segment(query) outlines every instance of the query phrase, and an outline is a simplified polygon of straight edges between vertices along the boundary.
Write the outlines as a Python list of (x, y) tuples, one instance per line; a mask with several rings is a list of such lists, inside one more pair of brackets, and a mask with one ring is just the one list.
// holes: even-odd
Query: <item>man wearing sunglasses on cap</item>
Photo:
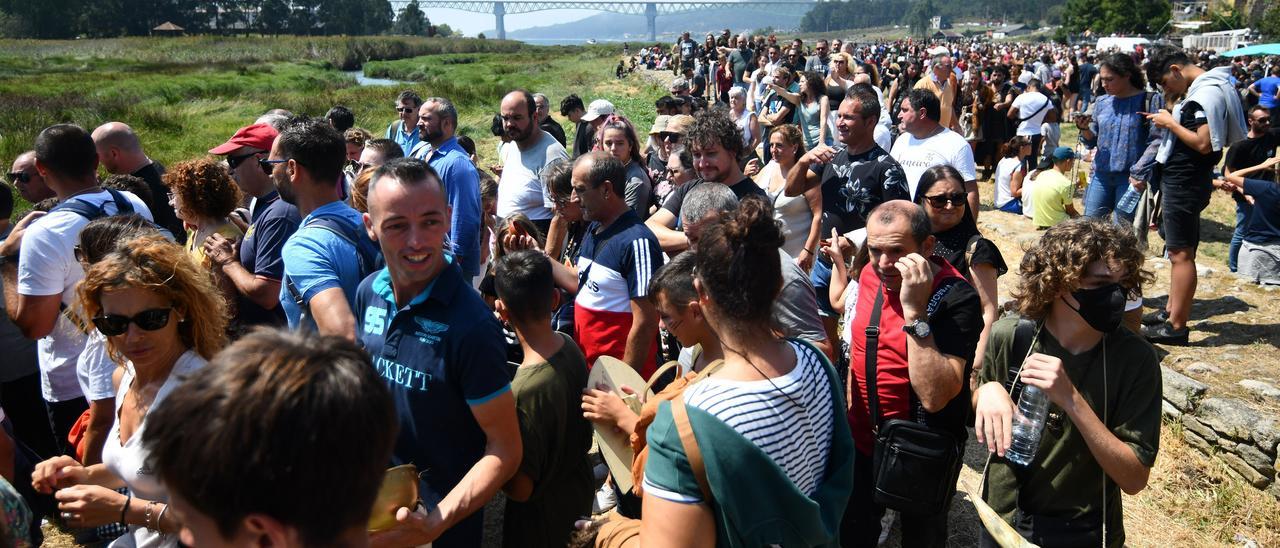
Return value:
[(209, 150), (210, 154), (223, 156), (238, 186), (248, 195), (254, 198), (249, 215), (250, 224), (242, 241), (231, 240), (217, 234), (211, 235), (204, 243), (205, 253), (234, 284), (239, 295), (237, 301), (238, 318), (243, 325), (285, 325), (285, 317), (279, 298), (283, 267), (282, 250), (286, 241), (295, 233), (302, 219), (296, 206), (281, 200), (271, 178), (269, 169), (264, 169), (259, 161), (267, 158), (278, 132), (267, 124), (255, 124), (240, 129), (226, 142)]

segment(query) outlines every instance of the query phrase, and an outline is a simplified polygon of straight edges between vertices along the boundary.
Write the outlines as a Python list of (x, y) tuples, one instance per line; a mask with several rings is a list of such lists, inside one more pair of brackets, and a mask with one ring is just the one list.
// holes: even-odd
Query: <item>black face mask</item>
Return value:
[(1102, 333), (1114, 332), (1121, 324), (1125, 310), (1127, 291), (1119, 284), (1114, 283), (1091, 289), (1079, 289), (1071, 294), (1079, 304), (1079, 308), (1073, 308), (1090, 327)]

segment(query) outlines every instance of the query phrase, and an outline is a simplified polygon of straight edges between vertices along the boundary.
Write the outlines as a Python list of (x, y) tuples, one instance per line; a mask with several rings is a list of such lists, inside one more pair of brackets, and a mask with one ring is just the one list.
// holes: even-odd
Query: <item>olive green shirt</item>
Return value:
[(593, 489), (593, 477), (587, 455), (591, 447), (592, 428), (581, 412), (581, 395), (587, 384), (588, 374), (585, 358), (573, 340), (562, 334), (564, 345), (544, 363), (518, 367), (512, 385), (523, 444), (523, 457), (519, 470), (530, 477), (533, 483), (532, 493), (526, 502), (508, 501), (505, 514), (503, 538), (506, 546), (563, 548), (568, 542), (575, 520), (590, 514)]
[[(1041, 329), (1031, 351), (1058, 357), (1077, 390), (1111, 432), (1132, 449), (1140, 462), (1149, 467), (1153, 466), (1158, 449), (1161, 418), (1161, 377), (1158, 358), (1152, 346), (1139, 336), (1122, 327), (1091, 349), (1079, 355), (1070, 355), (1046, 328)], [(1008, 522), (1013, 523), (1017, 509), (1031, 515), (1074, 520), (1102, 509), (1104, 493), (1104, 472), (1090, 451), (1080, 432), (1062, 410), (1052, 403), (1036, 457), (1025, 469), (996, 456), (991, 458), (984, 493), (985, 501)], [(979, 378), (980, 384), (994, 381), (1006, 386), (1011, 363), (1021, 361), (1024, 356), (1010, 356), (1018, 317), (1000, 319), (992, 327), (988, 348)], [(1105, 487), (1108, 545), (1122, 546), (1124, 538), (1120, 489), (1107, 477)]]

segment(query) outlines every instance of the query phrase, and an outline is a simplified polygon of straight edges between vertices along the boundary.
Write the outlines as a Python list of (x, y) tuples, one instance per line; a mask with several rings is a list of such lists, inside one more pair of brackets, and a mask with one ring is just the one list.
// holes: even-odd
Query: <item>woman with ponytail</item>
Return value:
[(748, 196), (735, 211), (704, 230), (696, 249), (695, 286), (704, 318), (720, 339), (725, 357), (705, 379), (687, 388), (679, 399), (661, 404), (647, 435), (650, 452), (644, 475), (642, 540), (647, 544), (685, 546), (756, 546), (767, 544), (790, 546), (838, 546), (838, 525), (852, 488), (852, 448), (838, 377), (822, 352), (805, 342), (777, 337), (770, 321), (772, 306), (782, 286), (781, 264), (776, 258), (784, 237), (765, 200)]

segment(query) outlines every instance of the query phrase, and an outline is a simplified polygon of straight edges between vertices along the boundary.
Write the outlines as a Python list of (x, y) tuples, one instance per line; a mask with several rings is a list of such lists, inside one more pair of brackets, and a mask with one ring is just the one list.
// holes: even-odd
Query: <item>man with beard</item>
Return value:
[(503, 129), (509, 141), (503, 144), (500, 153), (503, 169), (499, 183), (497, 207), (497, 216), (504, 218), (515, 213), (521, 213), (527, 216), (544, 234), (548, 231), (553, 214), (553, 202), (545, 192), (540, 177), (545, 166), (558, 159), (569, 159), (566, 150), (553, 136), (538, 128), (535, 121), (536, 104), (532, 95), (523, 89), (509, 92), (502, 100), (500, 106)]
[(751, 194), (765, 195), (762, 188), (743, 174), (737, 160), (740, 156), (743, 148), (741, 134), (724, 109), (702, 111), (695, 116), (684, 137), (685, 146), (689, 147), (694, 164), (700, 178), (689, 182), (673, 191), (659, 209), (644, 222), (658, 239), (663, 251), (674, 254), (689, 248), (689, 240), (687, 235), (676, 229), (684, 199), (689, 191), (704, 182), (715, 182), (727, 185), (739, 199)]
[(284, 277), (279, 298), (291, 329), (315, 330), (321, 334), (355, 339), (354, 299), (358, 285), (380, 262), (376, 247), (363, 232), (361, 214), (342, 201), (340, 184), (345, 156), (345, 141), (343, 135), (322, 119), (307, 119), (289, 126), (275, 139), (269, 159), (261, 163), (272, 168), (272, 177), (281, 199), (296, 206), (303, 217), (301, 225), (283, 246)]
[(458, 144), (455, 134), (457, 126), (457, 112), (455, 106), (446, 98), (432, 97), (425, 100), (420, 109), (418, 120), (418, 129), (424, 144), (415, 150), (414, 157), (424, 161), (437, 173), (446, 191), (451, 213), (449, 236), (453, 245), (454, 262), (458, 264), (465, 276), (474, 277), (480, 273), (480, 226), (481, 218), (479, 188), (479, 174), (465, 150)]

